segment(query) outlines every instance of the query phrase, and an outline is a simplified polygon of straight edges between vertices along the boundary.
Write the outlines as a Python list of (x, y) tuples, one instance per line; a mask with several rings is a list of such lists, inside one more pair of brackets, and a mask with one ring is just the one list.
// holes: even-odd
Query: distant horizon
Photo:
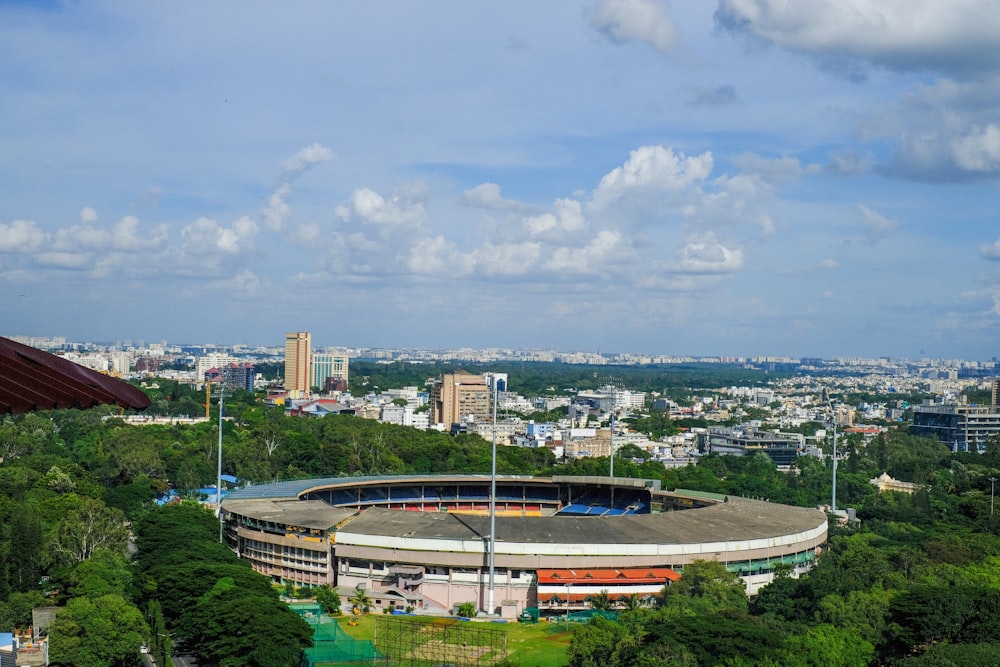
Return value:
[[(313, 341), (312, 350), (331, 348), (358, 350), (442, 353), (455, 352), (461, 350), (492, 352), (498, 351), (551, 353), (563, 355), (594, 355), (611, 357), (624, 355), (702, 359), (730, 359), (739, 360), (784, 359), (793, 360), (814, 359), (823, 361), (846, 360), (880, 360), (917, 362), (922, 360), (943, 362), (948, 361), (983, 364), (998, 363), (998, 358), (982, 359), (954, 357), (924, 357), (914, 358), (901, 356), (881, 355), (869, 357), (861, 355), (841, 355), (825, 356), (805, 354), (801, 355), (777, 354), (694, 354), (674, 352), (651, 352), (627, 350), (618, 351), (530, 347), (460, 345), (451, 347), (389, 346), (348, 345), (344, 344), (318, 345)], [(158, 337), (147, 339), (119, 338), (115, 340), (75, 339), (61, 335), (35, 336), (20, 334), (0, 333), (4, 337), (15, 339), (32, 339), (52, 341), (63, 338), (67, 345), (91, 345), (109, 347), (129, 345), (137, 347), (140, 342), (145, 347), (163, 342), (172, 347), (213, 347), (230, 349), (234, 347), (261, 348), (274, 348), (280, 351), (284, 346), (284, 340), (273, 343), (259, 343), (237, 342), (230, 343), (185, 341), (178, 342)]]
[(460, 347), (659, 351), (684, 350), (684, 356), (741, 356), (991, 359), (1000, 349), (1000, 230), (996, 214), (1000, 164), (1000, 15), (994, 1), (876, 3), (872, 0), (815, 0), (807, 5), (773, 0), (595, 0), (589, 3), (345, 2), (305, 1), (292, 5), (178, 1), (174, 3), (70, 2), (0, 2), (0, 84), (10, 102), (0, 107), (0, 313), (23, 332), (64, 331), (72, 339), (124, 339), (281, 340), (286, 330), (305, 329), (322, 339), (387, 349), (402, 340), (415, 349)]

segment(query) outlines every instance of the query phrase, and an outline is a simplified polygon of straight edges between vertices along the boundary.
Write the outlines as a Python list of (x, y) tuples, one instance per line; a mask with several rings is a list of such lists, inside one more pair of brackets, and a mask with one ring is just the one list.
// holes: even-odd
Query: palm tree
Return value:
[(611, 610), (614, 604), (610, 598), (606, 589), (599, 592), (599, 593), (591, 597), (590, 602), (592, 609), (602, 611), (607, 611)]
[(369, 613), (372, 608), (372, 601), (363, 588), (358, 588), (348, 601), (350, 602), (354, 609), (363, 613)]
[(638, 593), (631, 593), (621, 599), (622, 606), (627, 610), (636, 610), (642, 606), (642, 601)]

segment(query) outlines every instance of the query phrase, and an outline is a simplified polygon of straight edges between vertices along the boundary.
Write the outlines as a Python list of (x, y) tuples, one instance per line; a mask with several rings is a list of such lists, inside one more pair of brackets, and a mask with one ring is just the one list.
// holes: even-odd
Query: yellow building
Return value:
[(310, 395), (311, 337), (309, 332), (293, 332), (286, 334), (285, 343), (285, 389), (289, 394), (289, 398), (299, 398)]
[(430, 391), (431, 423), (450, 425), (469, 421), (482, 422), (491, 420), (491, 408), (489, 387), (484, 376), (461, 372), (453, 374), (444, 374), (436, 380)]

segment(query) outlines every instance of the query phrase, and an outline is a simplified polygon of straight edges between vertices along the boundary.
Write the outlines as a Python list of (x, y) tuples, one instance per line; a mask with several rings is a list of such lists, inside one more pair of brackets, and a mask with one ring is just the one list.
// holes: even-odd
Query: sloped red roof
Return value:
[(50, 353), (0, 337), (0, 413), (14, 414), (44, 410), (75, 408), (91, 408), (100, 404), (112, 404), (139, 410), (146, 409), (152, 402), (140, 389), (118, 379), (102, 374)]
[(676, 581), (682, 578), (680, 574), (669, 568), (630, 568), (626, 569), (540, 569), (537, 572), (539, 584), (616, 584)]

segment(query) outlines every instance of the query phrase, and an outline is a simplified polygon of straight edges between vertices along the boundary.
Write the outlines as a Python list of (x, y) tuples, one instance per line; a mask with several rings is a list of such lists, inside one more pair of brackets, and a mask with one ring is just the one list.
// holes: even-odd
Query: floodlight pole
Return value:
[(224, 389), (220, 384), (219, 405), (218, 438), (217, 484), (216, 503), (216, 509), (219, 520), (219, 540), (222, 544), (224, 540), (224, 531), (223, 516), (221, 507), (222, 459), (223, 427)]
[(489, 558), (489, 573), (487, 614), (493, 614), (495, 609), (494, 604), (495, 578), (495, 537), (496, 527), (495, 523), (496, 515), (496, 481), (497, 459), (497, 411), (498, 395), (496, 377), (493, 381), (493, 411), (491, 471), (490, 513)]
[(609, 476), (614, 479), (614, 467), (615, 449), (614, 445), (615, 431), (615, 406), (614, 391), (612, 388), (612, 398), (610, 422), (610, 457)]
[(828, 391), (824, 389), (823, 393), (831, 413), (831, 422), (833, 434), (832, 445), (832, 482), (831, 511), (836, 513), (837, 509), (836, 499), (837, 497), (837, 430), (836, 415)]

